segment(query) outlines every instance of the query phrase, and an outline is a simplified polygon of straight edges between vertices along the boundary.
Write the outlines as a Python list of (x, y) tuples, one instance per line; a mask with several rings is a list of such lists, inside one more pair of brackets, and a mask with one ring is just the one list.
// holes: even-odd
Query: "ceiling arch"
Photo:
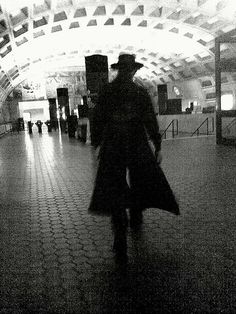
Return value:
[[(95, 0), (84, 1), (78, 0), (23, 0), (19, 1), (9, 0), (0, 0), (0, 100), (4, 99), (20, 82), (34, 72), (41, 72), (62, 66), (85, 68), (84, 56), (97, 53), (107, 55), (109, 64), (115, 62), (120, 52), (134, 53), (138, 61), (144, 63), (144, 67), (136, 73), (139, 77), (157, 84), (214, 74), (214, 39), (220, 35), (235, 30), (235, 9), (234, 0), (149, 0), (142, 1), (124, 0), (107, 1)], [(230, 45), (224, 45), (222, 53), (227, 57), (233, 56)]]

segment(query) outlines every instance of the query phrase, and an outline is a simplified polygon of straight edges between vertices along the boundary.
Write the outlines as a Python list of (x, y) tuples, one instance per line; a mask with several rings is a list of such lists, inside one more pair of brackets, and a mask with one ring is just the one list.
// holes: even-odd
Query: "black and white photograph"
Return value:
[(236, 314), (236, 20), (236, 0), (0, 0), (0, 314), (196, 314)]

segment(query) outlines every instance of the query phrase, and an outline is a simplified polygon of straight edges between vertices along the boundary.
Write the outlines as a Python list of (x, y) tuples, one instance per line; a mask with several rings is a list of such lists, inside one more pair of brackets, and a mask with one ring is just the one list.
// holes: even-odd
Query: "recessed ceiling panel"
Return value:
[[(236, 10), (233, 0), (153, 0), (141, 2), (137, 1), (102, 1), (92, 0), (88, 1), (72, 0), (35, 0), (31, 2), (27, 0), (16, 1), (4, 0), (0, 6), (0, 63), (4, 73), (8, 73), (13, 62), (19, 62), (19, 71), (14, 73), (5, 84), (12, 87), (15, 83), (10, 80), (18, 76), (25, 75), (36, 63), (42, 71), (46, 64), (56, 66), (64, 63), (65, 67), (71, 65), (84, 67), (84, 56), (93, 53), (109, 54), (109, 59), (114, 63), (121, 52), (131, 52), (136, 54), (136, 59), (144, 61), (144, 68), (139, 75), (148, 82), (155, 80), (157, 84), (178, 79), (186, 79), (208, 74), (214, 74), (214, 39), (219, 35), (235, 29), (235, 16)], [(235, 51), (229, 44), (221, 52), (225, 58), (232, 57)], [(78, 51), (74, 55), (72, 51)]]

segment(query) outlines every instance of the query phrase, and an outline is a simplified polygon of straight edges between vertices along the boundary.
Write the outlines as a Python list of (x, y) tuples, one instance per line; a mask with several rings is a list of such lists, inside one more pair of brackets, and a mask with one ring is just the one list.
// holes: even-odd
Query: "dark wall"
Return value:
[(162, 84), (157, 86), (158, 94), (158, 100), (159, 114), (165, 114), (167, 109), (167, 101), (168, 97), (167, 90), (167, 86), (166, 84)]
[(167, 107), (166, 114), (181, 114), (182, 112), (182, 99), (176, 98), (178, 99), (168, 99), (167, 102)]
[(180, 98), (172, 99), (168, 99), (168, 95), (167, 86), (166, 84), (160, 84), (162, 85), (158, 85), (158, 101), (159, 113), (160, 115), (169, 114), (181, 114), (182, 112), (182, 99)]

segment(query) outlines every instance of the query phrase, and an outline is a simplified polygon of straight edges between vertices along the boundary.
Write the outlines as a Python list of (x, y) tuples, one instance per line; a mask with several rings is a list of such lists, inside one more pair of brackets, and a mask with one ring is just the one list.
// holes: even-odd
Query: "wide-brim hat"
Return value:
[(121, 54), (120, 56), (119, 54), (118, 62), (113, 64), (111, 64), (111, 68), (114, 69), (135, 69), (137, 70), (143, 67), (143, 64), (140, 63), (135, 61), (135, 55), (129, 54)]

